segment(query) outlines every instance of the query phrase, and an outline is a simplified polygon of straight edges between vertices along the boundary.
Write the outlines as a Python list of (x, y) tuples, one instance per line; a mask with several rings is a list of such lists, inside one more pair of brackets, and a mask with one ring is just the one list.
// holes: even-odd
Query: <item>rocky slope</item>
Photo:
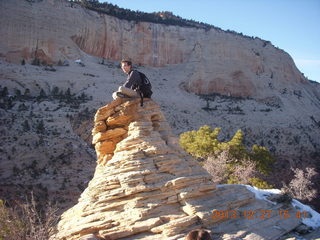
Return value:
[[(240, 127), (244, 132), (248, 147), (255, 143), (266, 146), (280, 159), (273, 177), (274, 184), (280, 187), (282, 181), (287, 181), (294, 176), (290, 168), (319, 167), (320, 88), (318, 83), (307, 81), (297, 69), (289, 55), (265, 41), (213, 29), (207, 30), (140, 22), (130, 22), (94, 12), (62, 0), (26, 1), (25, 0), (0, 1), (0, 93), (1, 146), (0, 151), (0, 198), (6, 198), (12, 193), (20, 197), (20, 191), (39, 191), (41, 196), (47, 196), (50, 200), (65, 201), (64, 207), (72, 205), (91, 178), (95, 167), (96, 156), (90, 146), (93, 115), (98, 108), (111, 100), (111, 93), (126, 79), (118, 67), (120, 57), (131, 56), (139, 69), (147, 74), (153, 85), (154, 93), (153, 97), (160, 105), (175, 133), (196, 129), (205, 124), (222, 128), (221, 138), (228, 140)], [(69, 66), (57, 66), (51, 67), (29, 65), (35, 57), (48, 63), (69, 60)], [(81, 59), (84, 67), (75, 63), (74, 59)], [(26, 65), (19, 64), (22, 59), (26, 59)], [(198, 96), (193, 93), (209, 94)], [(103, 56), (105, 64), (100, 64)]]
[(75, 206), (62, 214), (56, 239), (183, 239), (191, 229), (204, 228), (209, 229), (216, 239), (277, 239), (301, 225), (301, 219), (297, 218), (296, 213), (300, 210), (287, 203), (276, 203), (276, 199), (280, 200), (280, 195), (273, 196), (273, 201), (255, 199), (255, 195), (244, 186), (236, 185), (229, 185), (217, 187), (211, 180), (211, 176), (193, 159), (181, 150), (158, 104), (151, 100), (146, 100), (144, 106), (140, 107), (140, 100), (118, 99), (99, 109), (95, 116), (95, 124), (92, 134), (98, 158), (98, 164), (93, 178)]

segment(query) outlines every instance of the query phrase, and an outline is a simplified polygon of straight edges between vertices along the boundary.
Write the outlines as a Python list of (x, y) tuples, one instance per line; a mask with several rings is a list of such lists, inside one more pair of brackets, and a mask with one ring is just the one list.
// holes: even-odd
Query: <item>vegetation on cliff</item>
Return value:
[(43, 101), (59, 101), (60, 105), (64, 104), (68, 105), (73, 108), (78, 109), (81, 104), (87, 101), (92, 100), (92, 96), (88, 96), (83, 92), (80, 94), (71, 93), (70, 88), (64, 89), (60, 89), (56, 86), (53, 86), (50, 92), (46, 92), (41, 88), (38, 96), (31, 96), (30, 89), (26, 88), (23, 93), (18, 89), (14, 89), (14, 94), (10, 94), (7, 87), (2, 87), (0, 84), (0, 98), (1, 96), (0, 104), (0, 108), (3, 109), (8, 110), (14, 107), (15, 105), (20, 103), (18, 110), (23, 111), (29, 110), (29, 107), (24, 103), (29, 102), (35, 102), (39, 103)]
[(266, 147), (256, 145), (254, 144), (250, 152), (243, 143), (243, 134), (241, 130), (237, 131), (230, 141), (222, 142), (218, 140), (218, 136), (221, 129), (219, 128), (212, 129), (208, 126), (203, 126), (197, 131), (192, 131), (186, 132), (180, 135), (180, 145), (190, 154), (202, 160), (204, 159), (204, 166), (211, 174), (217, 178), (216, 180), (221, 183), (237, 183), (250, 184), (260, 188), (269, 188), (272, 186), (262, 179), (262, 177), (268, 175), (272, 169), (272, 165), (275, 161), (275, 158), (271, 155)]
[(0, 200), (0, 240), (29, 240), (33, 239), (42, 240), (46, 240), (50, 238), (56, 231), (56, 226), (58, 222), (59, 218), (57, 212), (58, 208), (54, 207), (50, 204), (45, 205), (45, 212), (39, 209), (41, 204), (35, 201), (32, 195), (31, 200), (26, 203), (22, 204), (18, 204), (14, 207), (9, 206), (2, 200)]
[[(34, 191), (35, 197), (41, 197), (44, 201), (49, 199), (55, 202), (64, 203), (66, 194), (50, 194), (52, 191), (52, 185), (55, 190), (64, 191), (73, 183), (68, 176), (58, 177), (63, 170), (62, 169), (73, 167), (77, 168), (77, 174), (85, 172), (87, 170), (81, 166), (82, 160), (77, 157), (81, 154), (77, 149), (81, 148), (85, 152), (91, 151), (91, 147), (83, 143), (79, 142), (78, 137), (73, 131), (81, 126), (93, 117), (92, 109), (87, 107), (87, 102), (92, 100), (92, 96), (87, 95), (83, 90), (75, 94), (70, 88), (65, 88), (54, 86), (44, 89), (40, 87), (35, 91), (28, 88), (9, 88), (0, 86), (1, 142), (0, 152), (3, 160), (0, 169), (1, 189), (3, 186), (0, 197), (6, 200), (10, 200), (13, 194), (9, 189), (13, 189), (23, 195), (31, 190)], [(83, 191), (85, 184), (83, 181), (74, 183), (74, 188), (78, 191)], [(77, 159), (77, 165), (72, 164), (74, 159)], [(44, 179), (53, 179), (52, 181), (42, 180)], [(15, 184), (22, 181), (25, 184)]]
[[(220, 28), (213, 25), (193, 20), (183, 18), (179, 16), (175, 15), (170, 11), (155, 12), (149, 13), (144, 12), (140, 11), (135, 11), (128, 9), (121, 8), (116, 5), (107, 2), (101, 3), (97, 0), (67, 0), (73, 3), (78, 4), (88, 9), (101, 13), (113, 16), (122, 19), (130, 21), (143, 22), (149, 22), (153, 23), (171, 25), (183, 27), (191, 27), (203, 29), (207, 31), (213, 29), (220, 31), (224, 31), (231, 34), (240, 35), (247, 38), (256, 38), (258, 37), (251, 37), (237, 32), (233, 30), (223, 30)], [(270, 41), (266, 41), (259, 38), (257, 38), (263, 41), (265, 46), (272, 43)]]
[(212, 25), (197, 21), (184, 19), (180, 17), (175, 15), (170, 11), (147, 13), (139, 11), (135, 11), (128, 9), (124, 9), (110, 3), (105, 2), (100, 4), (98, 0), (69, 0), (70, 2), (78, 4), (84, 7), (97, 12), (106, 14), (117, 17), (117, 18), (131, 21), (135, 21), (142, 22), (140, 21), (148, 22), (157, 23), (161, 24), (174, 25), (186, 27), (193, 27), (207, 29), (213, 28), (220, 29)]
[[(218, 140), (218, 136), (221, 129), (217, 128), (213, 129), (209, 126), (205, 125), (196, 130), (185, 132), (180, 135), (180, 144), (182, 148), (200, 161), (203, 166), (213, 177), (213, 181), (217, 183), (238, 184), (249, 184), (259, 188), (271, 188), (275, 182), (269, 181), (278, 173), (273, 167), (276, 161), (266, 147), (254, 144), (249, 151), (245, 145), (243, 132), (239, 129), (231, 139), (230, 141), (223, 142)], [(287, 184), (282, 182), (275, 184), (290, 196), (309, 204), (313, 202), (317, 196), (317, 192), (314, 179), (319, 175), (315, 169), (309, 167), (304, 170), (297, 168), (290, 168), (295, 177)]]

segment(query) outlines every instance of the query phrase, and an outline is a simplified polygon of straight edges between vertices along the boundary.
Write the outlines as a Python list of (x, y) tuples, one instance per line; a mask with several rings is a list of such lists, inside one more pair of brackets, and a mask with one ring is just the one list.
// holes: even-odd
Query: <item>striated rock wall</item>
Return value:
[[(16, 0), (1, 2), (1, 21), (7, 24), (2, 24), (0, 29), (2, 37), (0, 41), (1, 56), (5, 56), (8, 61), (20, 62), (22, 58), (27, 59), (37, 57), (50, 63), (65, 59), (74, 59), (80, 57), (80, 50), (92, 55), (117, 60), (123, 57), (128, 56), (132, 57), (136, 63), (158, 66), (169, 64), (181, 63), (186, 61), (186, 51), (184, 50), (185, 44), (179, 45), (180, 41), (179, 38), (184, 29), (182, 28), (162, 25), (160, 24), (142, 23), (131, 22), (103, 14), (96, 13), (64, 0), (48, 0), (32, 2)], [(192, 29), (188, 29), (187, 33), (192, 33)]]
[(298, 70), (290, 56), (285, 52), (274, 47), (270, 43), (257, 38), (251, 38), (226, 32), (213, 28), (208, 30), (142, 22), (127, 21), (103, 14), (94, 12), (64, 0), (47, 0), (31, 2), (19, 0), (0, 1), (0, 22), (5, 24), (0, 25), (0, 53), (7, 61), (16, 62), (26, 59), (30, 61), (36, 57), (47, 63), (56, 63), (60, 60), (81, 58), (81, 51), (96, 56), (108, 59), (118, 60), (124, 57), (131, 57), (136, 64), (155, 66), (164, 66), (170, 64), (185, 64), (190, 73), (183, 76), (184, 88), (188, 91), (200, 94), (218, 93), (228, 95), (244, 97), (261, 96), (268, 95), (265, 89), (267, 81), (277, 85), (296, 85), (307, 81)]
[[(269, 214), (282, 211), (293, 216), (297, 210), (290, 205), (256, 199), (254, 194), (247, 190), (245, 186), (233, 185), (217, 187), (211, 180), (211, 176), (193, 159), (180, 149), (158, 104), (151, 100), (146, 100), (144, 106), (140, 108), (140, 100), (118, 99), (99, 109), (95, 116), (95, 125), (93, 131), (93, 138), (98, 158), (98, 164), (93, 178), (81, 196), (78, 203), (73, 207), (62, 214), (56, 239), (183, 239), (190, 230), (202, 227), (208, 229), (213, 236), (218, 236), (222, 239), (276, 239), (300, 225), (300, 218), (282, 218), (276, 214)], [(240, 214), (250, 212), (260, 213), (268, 211), (268, 217), (255, 216), (250, 218)], [(235, 212), (232, 218), (215, 215), (215, 211)]]

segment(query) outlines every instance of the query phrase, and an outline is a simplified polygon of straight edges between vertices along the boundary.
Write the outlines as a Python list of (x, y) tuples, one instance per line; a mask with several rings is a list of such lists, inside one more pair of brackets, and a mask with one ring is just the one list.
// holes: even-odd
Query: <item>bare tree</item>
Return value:
[(56, 228), (59, 218), (57, 214), (58, 208), (48, 204), (45, 207), (45, 211), (41, 211), (32, 194), (30, 201), (24, 204), (18, 205), (16, 207), (12, 208), (5, 206), (4, 202), (0, 200), (0, 239), (13, 240), (47, 240), (56, 233)]
[(284, 191), (288, 192), (289, 193), (295, 198), (299, 199), (300, 200), (306, 200), (310, 201), (315, 197), (317, 193), (316, 189), (313, 188), (314, 182), (313, 184), (312, 179), (317, 173), (314, 168), (307, 167), (304, 172), (302, 169), (295, 168), (297, 169), (291, 169), (294, 173), (294, 177), (289, 184), (290, 185), (284, 185)]
[(234, 166), (232, 175), (242, 184), (250, 184), (250, 179), (257, 176), (258, 175), (258, 171), (256, 169), (256, 165), (254, 162), (247, 160), (243, 160), (242, 159), (241, 164), (237, 165)]
[(13, 209), (6, 206), (4, 201), (0, 200), (0, 239), (13, 240), (21, 240), (25, 239), (26, 226), (25, 225), (21, 220), (19, 214), (17, 214), (16, 209)]
[(229, 152), (230, 151), (226, 150), (222, 152), (217, 156), (209, 156), (207, 160), (205, 162), (203, 166), (212, 176), (212, 181), (220, 184), (225, 182), (228, 176), (227, 175), (227, 163), (229, 160), (230, 159)]
[(228, 182), (228, 180), (233, 179), (238, 183), (245, 184), (250, 184), (250, 180), (254, 177), (261, 175), (257, 172), (256, 164), (248, 159), (244, 159), (240, 160), (234, 159), (230, 153), (229, 149), (227, 149), (215, 156), (209, 156), (205, 162), (203, 166), (212, 176), (212, 180), (216, 183), (220, 184)]

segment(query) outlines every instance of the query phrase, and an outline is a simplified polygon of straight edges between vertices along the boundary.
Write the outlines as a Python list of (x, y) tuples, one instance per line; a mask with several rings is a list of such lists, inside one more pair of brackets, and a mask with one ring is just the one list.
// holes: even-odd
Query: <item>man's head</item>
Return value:
[(209, 232), (203, 229), (195, 229), (197, 230), (193, 230), (190, 232), (188, 234), (185, 238), (185, 240), (212, 240), (212, 239)]
[(121, 68), (123, 71), (124, 72), (128, 74), (131, 70), (132, 66), (132, 62), (129, 60), (128, 60), (125, 59), (121, 61)]

